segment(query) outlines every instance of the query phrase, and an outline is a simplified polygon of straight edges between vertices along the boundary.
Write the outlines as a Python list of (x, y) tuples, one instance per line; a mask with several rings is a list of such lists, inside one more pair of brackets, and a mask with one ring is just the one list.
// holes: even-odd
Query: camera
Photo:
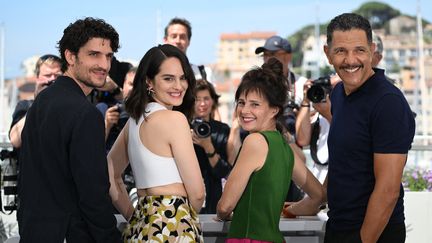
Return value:
[(211, 128), (210, 124), (206, 121), (200, 118), (196, 118), (192, 120), (191, 125), (193, 130), (198, 137), (203, 138), (209, 137), (211, 134)]
[(280, 117), (280, 121), (281, 123), (290, 134), (295, 134), (295, 129), (296, 113), (296, 109), (297, 111), (299, 110), (299, 106), (296, 104), (294, 100), (290, 98), (284, 107), (284, 109), (281, 119)]
[(128, 119), (129, 118), (129, 114), (126, 112), (124, 103), (120, 102), (116, 104), (117, 108), (117, 110), (119, 113), (119, 119), (123, 119), (124, 118)]
[(330, 78), (329, 76), (324, 76), (314, 80), (312, 85), (307, 92), (307, 98), (314, 103), (323, 103), (327, 100), (326, 99), (327, 94), (332, 90)]
[(9, 163), (5, 162), (2, 163), (1, 168), (2, 183), (1, 185), (3, 193), (0, 204), (1, 210), (9, 211), (10, 214), (12, 211), (17, 210), (18, 204), (18, 198), (17, 196), (18, 192), (17, 187), (18, 173), (18, 169), (17, 154), (15, 150), (10, 151), (10, 150), (5, 149), (0, 151), (0, 159), (3, 161), (9, 159)]

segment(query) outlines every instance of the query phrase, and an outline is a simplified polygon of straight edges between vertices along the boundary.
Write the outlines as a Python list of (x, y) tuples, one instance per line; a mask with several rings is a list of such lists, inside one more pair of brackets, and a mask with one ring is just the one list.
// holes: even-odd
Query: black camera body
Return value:
[(314, 103), (323, 103), (326, 101), (326, 97), (330, 92), (332, 88), (331, 83), (330, 77), (328, 76), (324, 76), (314, 80), (312, 86), (308, 89), (307, 94), (307, 98)]
[(127, 118), (125, 119), (129, 118), (129, 114), (126, 112), (124, 103), (120, 102), (116, 104), (117, 108), (117, 110), (119, 113), (119, 119), (120, 119)]
[(18, 163), (17, 159), (18, 159), (16, 151), (14, 150), (11, 151), (6, 149), (0, 151), (0, 160), (4, 161), (8, 159), (9, 163), (6, 162), (2, 163), (1, 170), (1, 187), (3, 191), (3, 194), (0, 199), (0, 211), (4, 212), (5, 211), (9, 211), (8, 214), (12, 213), (12, 211), (17, 210), (18, 206), (18, 190), (17, 186), (18, 174)]
[(284, 110), (280, 119), (281, 124), (285, 127), (290, 134), (294, 135), (295, 133), (295, 129), (296, 113), (299, 109), (299, 106), (295, 103), (294, 99), (289, 98), (285, 106), (284, 105)]
[(198, 137), (203, 138), (209, 137), (211, 134), (211, 124), (201, 118), (196, 118), (192, 120), (191, 125), (194, 132)]

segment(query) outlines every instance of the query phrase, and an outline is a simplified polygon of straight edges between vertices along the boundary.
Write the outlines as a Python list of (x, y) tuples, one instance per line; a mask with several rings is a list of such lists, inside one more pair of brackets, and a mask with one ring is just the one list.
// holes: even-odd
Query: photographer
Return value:
[(201, 173), (204, 180), (206, 191), (206, 195), (205, 204), (200, 212), (206, 214), (212, 214), (216, 213), (216, 206), (222, 193), (222, 182), (229, 173), (231, 169), (231, 165), (227, 161), (227, 142), (230, 130), (228, 125), (213, 119), (214, 112), (218, 105), (218, 100), (219, 96), (216, 93), (212, 84), (204, 80), (198, 80), (195, 90), (195, 102), (193, 114), (194, 119), (192, 122), (192, 136), (196, 155), (200, 164)]
[[(103, 114), (105, 123), (105, 132), (106, 148), (107, 152), (110, 150), (117, 137), (125, 124), (129, 116), (125, 111), (124, 106), (124, 100), (128, 95), (133, 85), (133, 80), (135, 76), (136, 71), (136, 67), (132, 67), (124, 76), (123, 88), (121, 90), (118, 86), (114, 89), (115, 91), (111, 94), (111, 98), (97, 104), (96, 106), (101, 113)], [(116, 99), (113, 97), (121, 97)]]
[[(36, 97), (40, 92), (51, 84), (52, 84), (55, 79), (62, 74), (61, 68), (62, 60), (57, 56), (51, 54), (47, 54), (42, 56), (37, 60), (35, 68), (36, 81), (35, 86), (34, 97)], [(20, 100), (17, 104), (13, 113), (12, 118), (12, 122), (11, 127), (9, 132), (9, 136), (12, 146), (16, 149), (21, 148), (21, 133), (23, 129), (26, 119), (26, 115), (32, 104), (34, 100)]]
[[(297, 144), (300, 146), (310, 146), (310, 151), (312, 159), (314, 163), (312, 171), (321, 183), (323, 183), (327, 174), (328, 162), (328, 156), (327, 139), (331, 120), (331, 116), (329, 94), (331, 90), (340, 80), (339, 76), (335, 75), (331, 77), (325, 77), (315, 80), (316, 81), (308, 80), (304, 85), (304, 97), (297, 115), (296, 126), (296, 134)], [(313, 108), (311, 110), (311, 102)]]
[[(138, 67), (131, 67), (123, 77), (119, 76), (118, 78), (124, 78), (123, 86), (121, 90), (118, 86), (113, 90), (118, 90), (111, 95), (113, 96), (120, 96), (122, 99), (112, 99), (109, 101), (101, 102), (96, 105), (97, 109), (102, 113), (104, 117), (105, 127), (105, 138), (106, 152), (108, 153), (111, 149), (113, 145), (126, 123), (129, 118), (129, 114), (125, 111), (124, 102), (125, 99), (129, 94), (132, 89), (133, 85), (133, 81)], [(135, 187), (135, 182), (130, 166), (128, 166), (125, 171), (123, 177), (125, 183), (127, 187), (127, 191), (130, 192), (131, 189)]]

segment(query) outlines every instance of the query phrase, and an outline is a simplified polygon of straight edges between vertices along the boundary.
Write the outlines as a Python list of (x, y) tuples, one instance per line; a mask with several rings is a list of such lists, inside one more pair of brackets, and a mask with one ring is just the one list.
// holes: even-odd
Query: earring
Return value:
[(149, 96), (153, 96), (155, 92), (152, 87), (148, 87), (147, 90), (148, 97)]

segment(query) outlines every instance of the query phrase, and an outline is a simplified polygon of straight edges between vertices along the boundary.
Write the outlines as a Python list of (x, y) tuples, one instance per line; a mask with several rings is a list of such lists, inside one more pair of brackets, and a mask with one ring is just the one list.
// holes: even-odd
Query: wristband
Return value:
[(216, 148), (213, 153), (206, 153), (207, 157), (210, 158), (214, 157), (216, 154)]
[(305, 107), (310, 108), (310, 104), (301, 104), (301, 107)]

